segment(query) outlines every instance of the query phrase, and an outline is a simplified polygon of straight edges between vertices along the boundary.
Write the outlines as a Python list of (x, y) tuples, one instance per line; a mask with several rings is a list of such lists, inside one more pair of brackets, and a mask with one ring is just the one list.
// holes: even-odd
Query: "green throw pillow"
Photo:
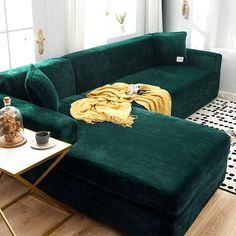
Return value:
[(185, 32), (165, 32), (161, 33), (154, 33), (153, 36), (154, 41), (155, 59), (157, 65), (176, 65), (187, 64), (186, 61), (186, 39), (187, 33)]
[(52, 110), (58, 111), (58, 107), (59, 101), (57, 93), (54, 86), (47, 76), (36, 67), (33, 65), (31, 65), (28, 72), (27, 73), (25, 81), (25, 89), (29, 99), (31, 102), (37, 105), (45, 107)]

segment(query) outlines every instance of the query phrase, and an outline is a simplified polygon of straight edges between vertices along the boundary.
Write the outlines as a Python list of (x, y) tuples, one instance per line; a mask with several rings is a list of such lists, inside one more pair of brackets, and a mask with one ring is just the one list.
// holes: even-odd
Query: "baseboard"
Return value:
[(234, 101), (236, 101), (236, 94), (226, 92), (222, 91), (219, 91), (218, 97), (224, 99)]

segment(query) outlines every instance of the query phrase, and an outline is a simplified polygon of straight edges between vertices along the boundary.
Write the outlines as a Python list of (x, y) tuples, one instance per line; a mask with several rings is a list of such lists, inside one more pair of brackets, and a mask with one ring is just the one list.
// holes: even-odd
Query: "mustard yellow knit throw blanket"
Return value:
[(171, 114), (171, 98), (169, 93), (159, 87), (145, 84), (141, 84), (141, 91), (147, 91), (140, 95), (138, 94), (128, 95), (128, 90), (129, 84), (123, 83), (114, 83), (116, 84), (109, 85), (109, 84), (96, 89), (91, 92), (87, 94), (87, 98), (81, 99), (72, 103), (71, 106), (70, 112), (73, 117), (78, 120), (83, 120), (88, 123), (93, 123), (106, 121), (111, 122), (122, 125), (127, 127), (131, 127), (134, 122), (135, 117), (131, 115), (131, 105), (133, 101), (145, 107), (147, 110), (164, 114), (169, 115)]

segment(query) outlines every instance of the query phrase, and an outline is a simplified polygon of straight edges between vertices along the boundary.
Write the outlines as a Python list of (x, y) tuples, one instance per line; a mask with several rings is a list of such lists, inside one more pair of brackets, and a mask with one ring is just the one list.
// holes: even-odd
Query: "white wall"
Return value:
[(222, 48), (231, 48), (235, 49), (236, 47), (236, 24), (235, 26), (236, 19), (236, 15), (235, 11), (236, 7), (236, 1), (234, 0), (229, 0), (225, 1), (221, 1), (220, 6), (220, 10), (217, 35), (216, 46)]
[(221, 1), (220, 6), (220, 10), (218, 24), (216, 42), (216, 48), (213, 50), (222, 54), (223, 58), (221, 74), (221, 82), (220, 87), (221, 91), (232, 93), (236, 94), (236, 80), (235, 76), (236, 54), (236, 24), (235, 26), (236, 18), (235, 10), (236, 8), (236, 0), (228, 0), (226, 1)]
[(234, 49), (219, 48), (215, 48), (214, 51), (222, 54), (223, 56), (221, 71), (220, 90), (220, 91), (230, 93), (236, 94), (236, 79), (235, 75), (236, 57), (236, 50)]
[(183, 0), (163, 0), (164, 20), (164, 31), (179, 31), (183, 30), (188, 32), (187, 41), (187, 46), (192, 48), (201, 49), (209, 49), (215, 45), (215, 39), (217, 28), (218, 23), (219, 7), (219, 0), (188, 0), (190, 8), (189, 19), (187, 20), (182, 16), (181, 12)]
[(234, 79), (236, 58), (236, 24), (235, 26), (236, 16), (235, 12), (236, 6), (236, 0), (230, 0), (225, 1), (215, 0), (188, 0), (190, 8), (189, 20), (185, 20), (181, 13), (182, 0), (163, 0), (164, 22), (164, 31), (177, 31), (184, 30), (188, 32), (187, 41), (187, 47), (205, 50), (210, 50), (221, 53), (223, 57), (221, 72), (220, 90), (222, 91), (236, 94), (236, 77)]

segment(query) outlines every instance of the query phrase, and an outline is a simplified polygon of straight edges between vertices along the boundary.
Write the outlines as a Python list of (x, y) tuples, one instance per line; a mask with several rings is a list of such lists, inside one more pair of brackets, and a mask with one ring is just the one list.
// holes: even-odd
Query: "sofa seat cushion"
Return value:
[[(143, 83), (158, 86), (162, 88), (167, 90), (170, 94), (172, 99), (172, 115), (178, 117), (185, 118), (191, 114), (202, 106), (209, 102), (209, 99), (213, 99), (215, 97), (211, 93), (212, 86), (218, 86), (211, 80), (213, 73), (203, 69), (194, 66), (186, 65), (180, 66), (162, 66), (154, 67), (124, 77), (114, 82), (122, 82), (130, 84)], [(77, 100), (85, 97), (87, 92), (85, 92), (79, 95), (74, 95), (60, 100), (59, 109), (60, 112), (67, 115), (70, 115), (70, 104)], [(139, 107), (144, 108), (139, 105), (134, 103), (133, 106)]]
[(73, 95), (60, 100), (59, 102), (59, 106), (58, 110), (59, 112), (68, 116), (72, 116), (70, 114), (70, 109), (71, 105), (73, 102), (86, 97), (86, 93), (83, 93), (79, 95)]
[(200, 198), (207, 194), (214, 192), (224, 177), (227, 162), (227, 158), (229, 147), (229, 137), (224, 133), (210, 128), (177, 118), (150, 112), (135, 107), (132, 112), (138, 117), (134, 124), (133, 128), (126, 128), (106, 122), (93, 125), (80, 122), (79, 140), (73, 145), (72, 149), (62, 163), (62, 167), (72, 175), (104, 190), (171, 215), (178, 215), (188, 207), (195, 198)]
[(179, 66), (173, 65), (175, 66), (161, 66), (155, 67), (124, 77), (118, 81), (124, 82), (129, 84), (142, 83), (159, 86), (163, 89), (167, 90), (170, 94), (172, 99), (172, 115), (178, 117), (185, 118), (191, 114), (202, 106), (209, 102), (208, 100), (210, 96), (209, 95), (211, 88), (211, 83), (210, 79), (212, 75), (209, 71), (194, 66), (186, 65)]

